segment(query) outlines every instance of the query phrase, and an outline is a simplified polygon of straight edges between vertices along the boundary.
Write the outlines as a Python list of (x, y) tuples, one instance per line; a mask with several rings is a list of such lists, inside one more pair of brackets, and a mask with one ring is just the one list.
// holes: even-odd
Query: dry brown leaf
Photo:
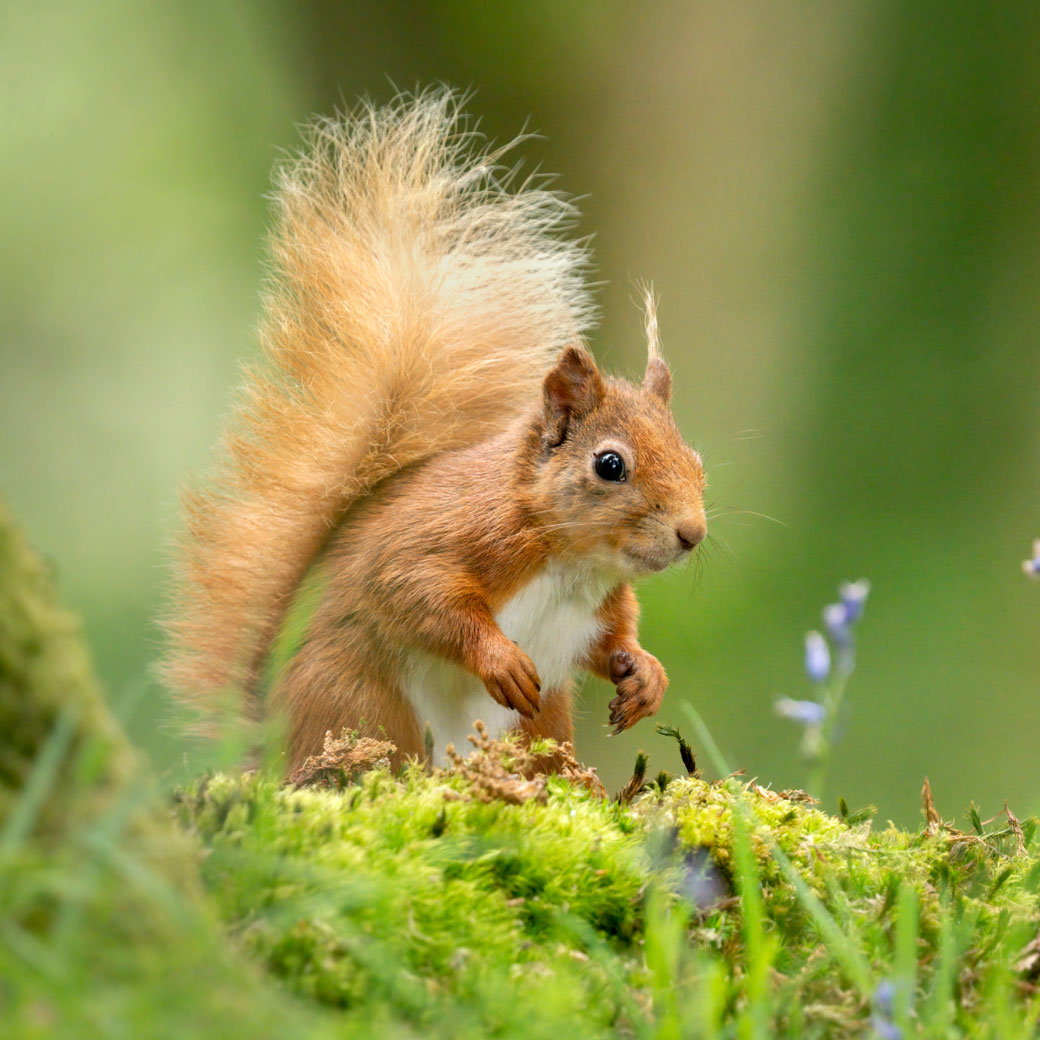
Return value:
[(928, 835), (935, 835), (943, 828), (944, 824), (935, 807), (932, 796), (929, 779), (925, 776), (922, 791), (922, 805), (926, 821), (926, 827)]
[(1025, 855), (1027, 850), (1023, 831), (1019, 819), (1011, 812), (1005, 799), (1004, 807), (1009, 823), (1010, 828), (1014, 834), (1016, 839), (1016, 854), (1021, 855)]

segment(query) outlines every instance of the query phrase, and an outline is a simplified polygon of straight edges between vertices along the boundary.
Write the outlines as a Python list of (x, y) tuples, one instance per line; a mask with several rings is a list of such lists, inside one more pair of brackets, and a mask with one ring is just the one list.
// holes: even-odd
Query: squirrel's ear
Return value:
[(604, 391), (602, 378), (589, 352), (579, 344), (566, 349), (560, 356), (555, 366), (546, 376), (543, 384), (544, 410), (547, 443), (553, 448), (564, 442), (571, 419), (588, 414), (600, 403)]
[(657, 301), (651, 285), (644, 285), (643, 290), (645, 313), (645, 322), (648, 351), (648, 362), (642, 386), (656, 396), (665, 404), (669, 403), (672, 385), (670, 372), (667, 365), (661, 356), (658, 328)]
[(661, 399), (663, 403), (668, 404), (671, 396), (672, 382), (670, 371), (665, 361), (659, 356), (652, 357), (648, 363), (643, 382), (643, 387)]

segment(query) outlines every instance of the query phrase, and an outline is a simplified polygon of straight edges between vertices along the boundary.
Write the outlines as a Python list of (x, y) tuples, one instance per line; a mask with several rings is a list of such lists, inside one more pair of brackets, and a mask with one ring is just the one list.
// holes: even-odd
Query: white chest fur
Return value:
[[(613, 581), (598, 574), (551, 563), (505, 603), (495, 618), (506, 636), (515, 641), (535, 663), (545, 693), (569, 678), (601, 630), (597, 612)], [(460, 667), (428, 655), (418, 655), (406, 679), (404, 692), (416, 714), (420, 730), (429, 725), (433, 735), (435, 760), (443, 759), (445, 746), (451, 742), (463, 755), (471, 749), (466, 739), (476, 718), (484, 721), (493, 735), (517, 726), (520, 715), (493, 702), (480, 680)]]

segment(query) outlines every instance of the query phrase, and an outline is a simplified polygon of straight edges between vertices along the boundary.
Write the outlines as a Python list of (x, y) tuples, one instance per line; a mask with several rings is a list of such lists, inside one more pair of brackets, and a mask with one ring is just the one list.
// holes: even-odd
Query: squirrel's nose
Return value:
[(691, 550), (703, 540), (706, 534), (706, 523), (701, 519), (683, 521), (676, 527), (676, 532), (681, 548), (685, 551)]

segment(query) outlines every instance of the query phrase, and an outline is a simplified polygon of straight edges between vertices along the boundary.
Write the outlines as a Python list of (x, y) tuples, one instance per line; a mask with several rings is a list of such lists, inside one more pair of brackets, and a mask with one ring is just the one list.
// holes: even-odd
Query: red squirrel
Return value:
[(652, 295), (647, 300), (649, 359), (641, 386), (601, 374), (584, 342), (593, 315), (586, 278), (587, 248), (562, 236), (575, 217), (571, 203), (531, 179), (517, 186), (501, 164), (506, 149), (489, 150), (464, 124), (456, 95), (442, 89), (312, 126), (304, 150), (278, 170), (272, 272), (265, 296), (262, 366), (250, 373), (213, 480), (188, 494), (164, 675), (195, 706), (215, 705), (224, 691), (255, 695), (269, 650), (301, 581), (316, 560), (321, 594), (301, 645), (275, 682), (269, 701), (288, 717), (290, 770), (321, 749), (325, 732), (347, 728), (393, 741), (402, 757), (423, 755), (427, 727), (439, 758), (448, 743), (460, 745), (477, 717), (495, 731), (571, 740), (571, 674), (584, 669), (617, 685), (608, 716), (617, 733), (657, 711), (668, 682), (662, 664), (639, 645), (633, 580), (679, 562), (706, 537), (701, 457), (684, 442), (668, 409), (672, 379), (659, 351)]

